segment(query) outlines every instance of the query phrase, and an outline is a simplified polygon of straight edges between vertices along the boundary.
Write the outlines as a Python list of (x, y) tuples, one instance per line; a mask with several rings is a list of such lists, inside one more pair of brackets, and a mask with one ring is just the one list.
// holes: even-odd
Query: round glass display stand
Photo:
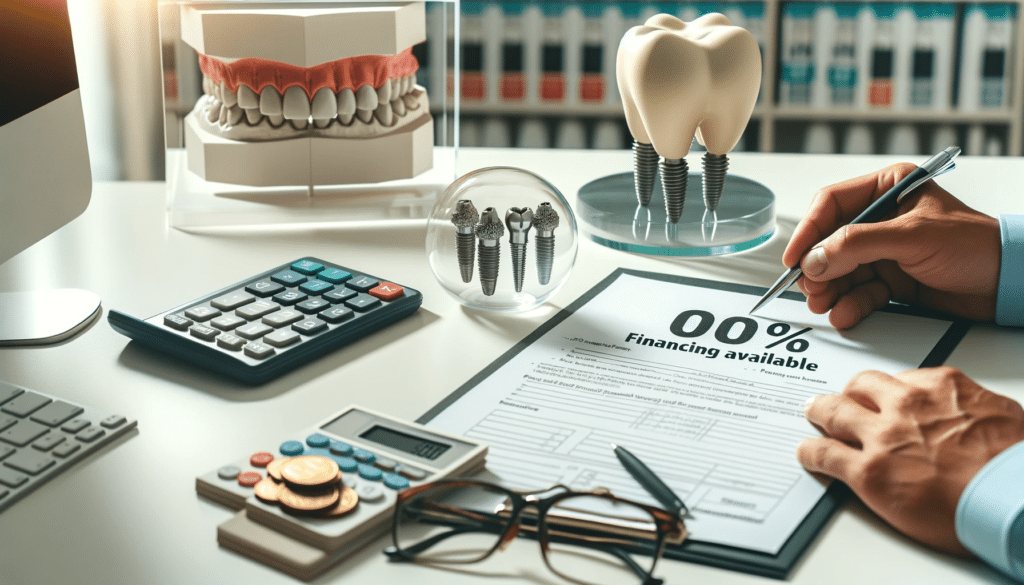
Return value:
[(531, 310), (541, 305), (567, 281), (575, 261), (578, 245), (576, 218), (569, 204), (556, 187), (541, 177), (526, 170), (510, 167), (491, 167), (468, 173), (450, 185), (438, 199), (428, 217), (425, 247), (429, 264), (435, 276), (446, 292), (467, 307), (494, 312), (519, 312)]
[(722, 196), (717, 211), (717, 221), (712, 221), (703, 201), (701, 173), (689, 173), (683, 214), (675, 224), (667, 221), (660, 178), (656, 180), (650, 204), (644, 208), (638, 204), (632, 171), (603, 177), (585, 185), (579, 190), (577, 210), (582, 232), (595, 242), (614, 249), (650, 255), (675, 256), (716, 256), (745, 251), (766, 242), (775, 232), (775, 196), (766, 186), (743, 177), (727, 175)]

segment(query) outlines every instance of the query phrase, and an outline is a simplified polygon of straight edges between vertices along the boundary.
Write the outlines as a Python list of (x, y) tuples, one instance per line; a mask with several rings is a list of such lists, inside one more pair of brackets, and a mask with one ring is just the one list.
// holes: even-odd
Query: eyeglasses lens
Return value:
[(471, 563), (482, 559), (495, 548), (509, 524), (509, 513), (502, 514), (508, 497), (505, 492), (483, 484), (441, 484), (416, 494), (404, 501), (397, 511), (395, 530), (395, 546), (406, 555), (428, 563)]
[[(598, 585), (621, 585), (641, 581), (637, 568), (649, 574), (653, 569), (658, 542), (657, 524), (653, 516), (644, 509), (632, 504), (594, 495), (579, 495), (560, 500), (548, 510), (545, 521), (548, 545), (546, 557), (551, 570), (573, 582)], [(642, 551), (647, 554), (631, 554), (625, 548)]]

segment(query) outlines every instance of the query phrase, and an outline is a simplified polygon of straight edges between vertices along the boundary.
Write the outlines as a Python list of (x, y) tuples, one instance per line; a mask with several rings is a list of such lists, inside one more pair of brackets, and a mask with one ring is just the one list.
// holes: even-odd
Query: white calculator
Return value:
[[(303, 580), (312, 579), (390, 529), (397, 493), (404, 488), (445, 478), (467, 476), (483, 468), (487, 451), (486, 443), (443, 433), (356, 406), (350, 406), (315, 426), (296, 433), (271, 449), (256, 449), (247, 458), (229, 463), (196, 478), (197, 494), (239, 511), (235, 516), (218, 526), (217, 537), (219, 544)], [(256, 495), (258, 483), (275, 475), (275, 459), (287, 465), (285, 461), (310, 456), (327, 457), (340, 469), (340, 489), (354, 492), (359, 500), (350, 511), (331, 517), (303, 514)]]

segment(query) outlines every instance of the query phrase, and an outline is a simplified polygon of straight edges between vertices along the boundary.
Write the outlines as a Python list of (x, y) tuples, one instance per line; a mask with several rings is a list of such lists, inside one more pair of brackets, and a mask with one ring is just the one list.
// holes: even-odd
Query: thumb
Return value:
[(882, 260), (891, 260), (902, 262), (909, 259), (916, 251), (916, 247), (906, 228), (901, 226), (901, 222), (891, 220), (883, 222), (868, 224), (853, 224), (842, 227), (809, 251), (801, 261), (800, 265), (804, 275), (813, 281), (828, 281), (845, 275), (855, 270), (858, 266)]

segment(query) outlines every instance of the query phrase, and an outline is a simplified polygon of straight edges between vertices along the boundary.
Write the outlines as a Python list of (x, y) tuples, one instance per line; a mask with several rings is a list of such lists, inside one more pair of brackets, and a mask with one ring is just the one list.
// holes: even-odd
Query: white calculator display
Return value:
[(444, 478), (470, 475), (483, 467), (488, 447), (484, 443), (443, 433), (352, 405), (315, 426), (299, 432), (272, 447), (255, 449), (248, 457), (225, 465), (196, 478), (196, 492), (239, 512), (218, 527), (218, 543), (301, 579), (309, 580), (389, 530), (398, 490)]

